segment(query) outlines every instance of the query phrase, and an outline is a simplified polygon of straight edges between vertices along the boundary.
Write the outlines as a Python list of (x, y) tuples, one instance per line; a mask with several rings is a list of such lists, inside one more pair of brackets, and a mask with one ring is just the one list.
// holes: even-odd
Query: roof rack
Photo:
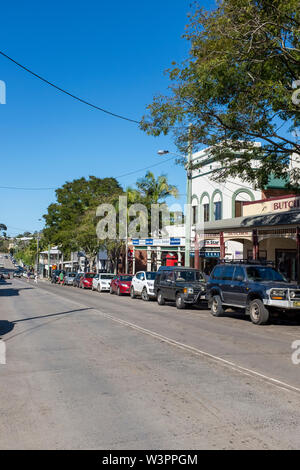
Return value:
[(270, 260), (266, 260), (260, 259), (256, 260), (250, 259), (235, 259), (231, 260), (227, 259), (220, 259), (219, 262), (219, 264), (247, 264), (260, 265), (267, 266), (265, 265), (275, 266), (275, 262)]

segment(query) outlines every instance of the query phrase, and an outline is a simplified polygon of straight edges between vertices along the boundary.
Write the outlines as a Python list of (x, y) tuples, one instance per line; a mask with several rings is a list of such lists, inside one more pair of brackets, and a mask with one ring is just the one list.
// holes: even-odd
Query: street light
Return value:
[[(187, 199), (186, 203), (187, 205), (187, 209), (185, 223), (185, 266), (190, 268), (190, 257), (191, 235), (191, 215), (192, 193), (192, 168), (191, 163), (192, 155), (191, 146), (189, 146), (189, 150), (188, 154), (186, 158), (187, 163), (185, 164), (187, 175)], [(169, 150), (159, 150), (157, 155), (164, 155), (168, 154), (183, 158), (182, 156), (168, 151)]]

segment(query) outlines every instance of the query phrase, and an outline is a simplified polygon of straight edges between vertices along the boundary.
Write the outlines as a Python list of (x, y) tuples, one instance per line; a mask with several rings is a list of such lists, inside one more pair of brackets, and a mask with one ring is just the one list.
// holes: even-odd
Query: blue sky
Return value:
[[(180, 61), (187, 55), (188, 45), (182, 37), (190, 8), (190, 0), (152, 0), (148, 2), (138, 0), (109, 2), (88, 0), (84, 1), (23, 1), (5, 2), (1, 7), (0, 49), (19, 62), (61, 87), (102, 107), (138, 120), (144, 113), (146, 105), (150, 103), (154, 95), (167, 90), (168, 80), (164, 73), (173, 60)], [(113, 118), (82, 104), (44, 84), (0, 55), (0, 79), (7, 83), (7, 104), (0, 106), (1, 138), (1, 169), (0, 186), (29, 187), (59, 187), (67, 180), (92, 175), (100, 177), (117, 176), (159, 162), (163, 157), (157, 156), (157, 149), (164, 148), (177, 152), (171, 137), (152, 138), (146, 135), (134, 124)], [(54, 190), (30, 191), (0, 189), (1, 213), (0, 222), (7, 224), (10, 236), (26, 230), (39, 230), (44, 224), (38, 221), (46, 211), (47, 206), (55, 200)], [(177, 185), (181, 194), (185, 194), (185, 173), (183, 168), (167, 162), (153, 169), (156, 175), (167, 173), (171, 183)], [(134, 184), (137, 178), (143, 176), (145, 172), (118, 179), (124, 187)], [(203, 2), (203, 6), (213, 6), (213, 1)]]

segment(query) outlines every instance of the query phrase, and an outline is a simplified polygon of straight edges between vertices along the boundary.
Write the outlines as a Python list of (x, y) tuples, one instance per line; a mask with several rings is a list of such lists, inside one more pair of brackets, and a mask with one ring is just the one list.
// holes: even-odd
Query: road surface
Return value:
[(297, 449), (300, 442), (300, 365), (293, 365), (291, 343), (300, 339), (300, 322), (282, 322), (278, 320), (274, 324), (258, 327), (238, 315), (214, 319), (206, 309), (196, 308), (179, 311), (171, 305), (158, 306), (156, 302), (150, 302), (41, 282), (37, 286), (31, 281), (12, 279), (0, 284), (0, 336), (6, 345), (6, 364), (0, 364), (0, 449), (282, 449)]

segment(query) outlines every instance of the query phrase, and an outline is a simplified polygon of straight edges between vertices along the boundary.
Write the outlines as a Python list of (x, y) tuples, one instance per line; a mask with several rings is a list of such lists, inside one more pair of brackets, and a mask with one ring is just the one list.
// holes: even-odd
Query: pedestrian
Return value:
[(27, 282), (29, 282), (30, 277), (30, 273), (28, 270), (27, 275)]
[(38, 276), (36, 272), (34, 278), (34, 283), (37, 284), (38, 282)]
[(62, 271), (59, 275), (60, 284), (63, 285), (64, 278), (64, 274)]

